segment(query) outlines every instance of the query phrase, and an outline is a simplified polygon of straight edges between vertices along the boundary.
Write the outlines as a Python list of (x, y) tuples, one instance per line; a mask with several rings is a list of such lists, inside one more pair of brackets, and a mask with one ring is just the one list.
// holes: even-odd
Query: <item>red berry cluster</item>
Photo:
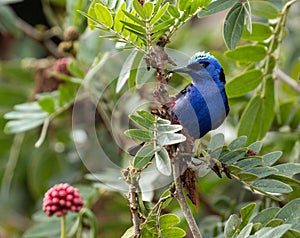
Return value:
[(43, 201), (43, 210), (48, 216), (52, 216), (54, 214), (59, 217), (63, 215), (67, 214), (68, 211), (76, 212), (80, 211), (83, 205), (83, 201), (82, 197), (79, 193), (78, 189), (75, 188), (66, 183), (60, 183), (62, 184), (57, 184), (53, 187), (48, 190), (45, 195)]

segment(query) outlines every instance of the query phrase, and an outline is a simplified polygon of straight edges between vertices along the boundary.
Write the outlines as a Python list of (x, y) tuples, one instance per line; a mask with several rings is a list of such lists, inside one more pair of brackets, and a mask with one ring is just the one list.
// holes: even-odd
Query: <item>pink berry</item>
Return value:
[(67, 214), (68, 211), (75, 212), (79, 212), (81, 209), (83, 205), (83, 200), (81, 195), (80, 194), (78, 189), (74, 188), (68, 184), (66, 183), (60, 183), (62, 184), (57, 184), (46, 192), (44, 197), (43, 200), (43, 210), (48, 216), (52, 216), (54, 214), (59, 217), (60, 216)]

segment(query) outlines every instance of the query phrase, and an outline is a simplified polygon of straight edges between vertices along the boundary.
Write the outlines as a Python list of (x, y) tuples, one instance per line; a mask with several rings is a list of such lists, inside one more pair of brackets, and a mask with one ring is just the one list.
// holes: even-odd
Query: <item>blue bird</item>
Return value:
[(227, 96), (225, 90), (225, 76), (222, 67), (216, 58), (209, 53), (203, 52), (199, 52), (192, 56), (187, 66), (185, 67), (174, 69), (171, 72), (188, 74), (193, 81), (179, 93), (175, 97), (175, 104), (171, 111), (175, 117), (193, 138), (197, 139), (202, 137), (210, 131), (217, 128), (222, 124), (229, 112), (229, 108)]
[[(199, 52), (192, 56), (187, 66), (171, 70), (170, 73), (184, 73), (189, 75), (192, 79), (192, 83), (188, 85), (179, 93), (175, 97), (175, 105), (170, 109), (173, 115), (187, 131), (192, 138), (196, 139), (202, 137), (210, 131), (217, 128), (222, 124), (229, 112), (229, 108), (227, 96), (225, 90), (225, 76), (222, 67), (216, 58), (209, 53), (203, 52)], [(129, 154), (134, 156), (144, 143), (132, 147), (128, 150)]]

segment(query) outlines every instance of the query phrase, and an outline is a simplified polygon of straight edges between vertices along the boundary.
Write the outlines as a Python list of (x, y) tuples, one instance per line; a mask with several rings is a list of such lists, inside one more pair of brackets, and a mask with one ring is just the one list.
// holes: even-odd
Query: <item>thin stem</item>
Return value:
[(24, 140), (25, 133), (20, 133), (16, 135), (15, 135), (12, 146), (10, 152), (8, 160), (4, 173), (2, 181), (1, 197), (6, 198), (10, 197), (9, 196), (10, 189), (14, 173), (14, 171), (18, 162), (18, 160), (23, 142)]
[(61, 218), (61, 238), (66, 238), (66, 215), (62, 215)]
[(194, 238), (202, 238), (202, 236), (198, 226), (196, 222), (186, 201), (183, 190), (180, 175), (180, 168), (178, 159), (177, 155), (172, 161), (172, 165), (174, 180), (174, 182), (176, 190), (175, 195), (174, 195), (177, 200), (186, 219), (191, 231)]
[(276, 78), (284, 82), (289, 85), (292, 89), (299, 93), (300, 93), (300, 83), (295, 80), (289, 76), (281, 70), (280, 69), (276, 69), (274, 73)]
[(279, 20), (274, 30), (270, 44), (268, 49), (267, 54), (264, 71), (263, 76), (263, 84), (261, 96), (263, 98), (265, 95), (266, 85), (266, 81), (268, 74), (269, 69), (269, 65), (271, 60), (273, 48), (276, 42), (276, 39), (278, 42), (277, 53), (275, 56), (275, 66), (273, 71), (273, 75), (276, 71), (277, 66), (278, 68), (278, 64), (279, 58), (281, 45), (283, 40), (284, 32), (285, 24), (286, 26), (287, 15), (291, 6), (299, 0), (291, 0), (285, 4), (281, 12)]
[(32, 39), (41, 44), (41, 46), (45, 48), (50, 54), (57, 58), (61, 57), (64, 55), (62, 53), (58, 51), (57, 47), (54, 42), (53, 43), (48, 35), (47, 37), (47, 30), (46, 32), (42, 32), (34, 28), (29, 24), (23, 20), (19, 18), (17, 20), (17, 24), (18, 28), (22, 31), (22, 33)]

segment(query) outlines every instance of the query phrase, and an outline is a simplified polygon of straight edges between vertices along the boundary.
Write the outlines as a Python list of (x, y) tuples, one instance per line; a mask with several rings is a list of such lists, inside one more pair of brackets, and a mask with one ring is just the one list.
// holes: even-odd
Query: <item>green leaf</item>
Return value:
[(274, 83), (272, 78), (268, 76), (266, 86), (268, 89), (264, 97), (257, 95), (251, 99), (243, 113), (241, 117), (240, 122), (238, 128), (238, 135), (248, 135), (248, 142), (252, 142), (263, 138), (269, 129), (273, 120), (274, 116)]
[(185, 136), (181, 134), (169, 133), (159, 133), (157, 143), (162, 146), (166, 145), (170, 145), (180, 143), (186, 140), (186, 138)]
[(169, 4), (168, 11), (172, 17), (173, 16), (175, 18), (179, 18), (180, 17), (180, 13), (175, 5), (171, 4)]
[(131, 120), (132, 120), (141, 126), (147, 129), (153, 129), (154, 127), (153, 122), (148, 120), (148, 119), (134, 115), (131, 115), (129, 116)]
[(242, 45), (244, 46), (239, 46), (235, 49), (232, 51), (227, 51), (225, 52), (225, 56), (233, 60), (245, 63), (250, 62), (258, 62), (265, 58), (267, 54), (267, 51), (265, 47), (261, 45)]
[(139, 1), (137, 0), (133, 0), (133, 7), (138, 14), (142, 19), (147, 19), (147, 17), (143, 7)]
[(262, 160), (259, 158), (248, 158), (241, 160), (235, 163), (237, 164), (234, 164), (240, 167), (244, 170), (248, 170), (255, 167), (259, 165), (262, 165)]
[(244, 147), (246, 143), (247, 139), (247, 137), (245, 136), (241, 136), (237, 138), (232, 141), (228, 146), (230, 150), (234, 150), (240, 148), (240, 147)]
[(44, 111), (50, 114), (54, 112), (55, 110), (55, 100), (50, 96), (46, 96), (41, 98), (38, 100), (38, 103)]
[(143, 53), (138, 51), (136, 56), (134, 60), (131, 68), (133, 69), (130, 71), (130, 75), (128, 81), (128, 86), (132, 93), (135, 91), (136, 87), (137, 77), (139, 76), (138, 73), (138, 72), (141, 62), (143, 62), (144, 56), (144, 54)]
[(58, 101), (59, 107), (61, 107), (68, 103), (69, 103), (74, 100), (74, 99), (76, 95), (77, 90), (77, 86), (71, 83), (67, 83), (63, 85), (60, 85), (58, 90), (59, 92), (59, 96)]
[(171, 19), (164, 21), (163, 21), (160, 23), (155, 25), (155, 26), (151, 31), (152, 34), (154, 34), (158, 32), (160, 32), (160, 36), (166, 31), (168, 31), (171, 25), (172, 26), (174, 24), (174, 20), (172, 17)]
[(191, 0), (178, 0), (177, 5), (178, 3), (178, 7), (181, 11), (185, 11), (191, 4)]
[(137, 110), (136, 113), (142, 117), (148, 120), (153, 123), (155, 122), (155, 116), (147, 111), (143, 110)]
[(13, 134), (23, 132), (37, 127), (43, 124), (44, 120), (44, 118), (40, 119), (30, 119), (18, 120), (14, 120), (7, 122), (5, 126), (4, 131), (7, 134)]
[(240, 226), (241, 222), (239, 218), (236, 214), (234, 214), (230, 216), (225, 225), (225, 227), (224, 234), (225, 238), (232, 238), (233, 236), (237, 231), (239, 226)]
[(272, 3), (268, 1), (264, 1), (258, 0), (259, 1), (253, 0), (255, 1), (250, 1), (251, 11), (252, 9), (252, 14), (265, 18), (274, 19), (278, 17), (279, 17), (280, 12), (279, 11)]
[(295, 238), (300, 237), (300, 231), (294, 230), (295, 229), (290, 229), (284, 234), (283, 238)]
[(241, 172), (243, 173), (238, 173), (237, 175), (241, 181), (250, 182), (254, 181), (258, 179), (258, 176), (252, 173), (246, 172)]
[(243, 4), (241, 2), (237, 2), (230, 10), (227, 14), (225, 18), (225, 21), (223, 29), (223, 35), (225, 42), (226, 46), (231, 50), (235, 48), (242, 35), (243, 31), (245, 11)]
[(167, 125), (169, 124), (158, 124), (157, 126), (158, 134), (167, 133), (174, 133), (179, 131), (182, 130), (183, 127), (181, 125), (175, 124)]
[(228, 164), (232, 164), (240, 159), (244, 158), (246, 154), (247, 150), (248, 149), (243, 148), (239, 148), (241, 149), (238, 149), (231, 151), (228, 153), (221, 155), (220, 159), (218, 160), (224, 163), (230, 165)]
[(147, 142), (152, 142), (154, 140), (154, 136), (152, 131), (147, 130), (135, 129), (129, 129), (124, 132), (127, 136), (140, 141)]
[(171, 123), (172, 122), (166, 119), (163, 119), (158, 117), (157, 119), (157, 123), (159, 124), (166, 125), (170, 125)]
[(257, 167), (253, 168), (247, 171), (250, 173), (257, 175), (260, 179), (276, 173), (278, 170), (274, 168), (266, 167)]
[(291, 186), (298, 186), (300, 185), (300, 181), (294, 179), (280, 174), (273, 174), (271, 175), (267, 178), (277, 180), (282, 182)]
[(123, 2), (121, 6), (117, 12), (114, 19), (114, 30), (119, 33), (120, 32), (121, 32), (123, 28), (123, 23), (122, 25), (121, 20), (125, 20), (125, 15), (123, 11), (126, 11), (126, 2)]
[(146, 34), (146, 30), (144, 28), (134, 24), (124, 21), (121, 20), (121, 22), (125, 25), (128, 30), (134, 30), (134, 32), (136, 32), (140, 35)]
[(277, 174), (288, 176), (292, 176), (296, 174), (299, 174), (300, 172), (300, 164), (296, 163), (283, 163), (285, 164), (280, 164), (272, 167), (275, 168), (278, 170)]
[(224, 10), (232, 6), (238, 2), (240, 0), (217, 0), (215, 1), (214, 1), (207, 6), (206, 5), (206, 9), (198, 13), (198, 16), (199, 18), (211, 15)]
[[(129, 13), (122, 9), (123, 12), (126, 16), (127, 17), (133, 22), (142, 27), (146, 27), (146, 24), (135, 16), (132, 12), (130, 13)], [(128, 19), (125, 21), (128, 22)]]
[(236, 77), (229, 81), (226, 85), (226, 91), (229, 98), (239, 97), (253, 90), (261, 83), (263, 74), (262, 74), (261, 70), (253, 69), (255, 70), (250, 70)]
[(159, 219), (159, 224), (160, 229), (164, 229), (175, 226), (176, 224), (180, 223), (180, 219), (177, 215), (173, 214), (166, 214), (162, 215)]
[(257, 141), (253, 143), (248, 146), (248, 149), (250, 149), (257, 153), (259, 153), (262, 147), (262, 142), (261, 141)]
[(211, 151), (213, 151), (218, 148), (223, 146), (225, 142), (224, 137), (224, 135), (219, 133), (220, 134), (217, 134), (212, 137), (210, 142), (207, 148), (208, 152)]
[(244, 29), (243, 33), (241, 38), (246, 40), (255, 41), (261, 42), (267, 39), (272, 35), (272, 31), (269, 25), (259, 22), (253, 22), (252, 25), (252, 33), (250, 33)]
[(278, 159), (282, 156), (282, 152), (280, 151), (275, 151), (264, 155), (262, 158), (263, 158), (263, 162), (265, 166), (269, 166), (273, 165), (277, 160), (278, 162)]
[(178, 227), (170, 227), (172, 228), (164, 229), (161, 231), (161, 237), (164, 238), (171, 238), (169, 237), (176, 238), (181, 238), (186, 236), (186, 232), (182, 229)]
[(272, 207), (270, 208), (264, 209), (264, 210), (260, 212), (254, 217), (251, 220), (252, 223), (260, 223), (264, 226), (272, 219), (274, 218), (280, 209), (279, 207)]
[(149, 79), (153, 78), (153, 76), (155, 72), (155, 71), (152, 67), (149, 71), (145, 68), (144, 64), (144, 60), (143, 62), (141, 59), (139, 67), (137, 69), (136, 84), (136, 88), (140, 89)]
[(190, 7), (190, 12), (189, 10), (190, 15), (196, 14), (195, 13), (199, 8), (203, 8), (208, 5), (211, 1), (212, 0), (193, 0)]
[(94, 10), (95, 2), (92, 2), (89, 7), (87, 13), (86, 12), (80, 11), (78, 12), (80, 13), (87, 18), (88, 25), (91, 31), (92, 29), (92, 32), (95, 28), (96, 19), (96, 15)]
[(246, 225), (241, 231), (237, 237), (238, 238), (242, 238), (249, 237), (250, 234), (252, 229), (253, 225), (251, 222), (250, 224)]
[(100, 3), (96, 3), (94, 7), (94, 9), (97, 19), (105, 26), (109, 28), (111, 28), (113, 25), (113, 18), (108, 8), (102, 4)]
[(81, 67), (78, 61), (74, 60), (72, 60), (67, 66), (68, 69), (72, 76), (78, 77), (78, 78), (82, 79), (84, 78), (85, 74), (81, 68)]
[(124, 63), (120, 72), (119, 75), (116, 88), (116, 92), (119, 93), (129, 78), (130, 74), (130, 73), (133, 63), (138, 51), (134, 50), (133, 50), (130, 55), (129, 55)]
[(256, 203), (253, 202), (242, 208), (240, 212), (242, 221), (241, 226), (240, 224), (239, 229), (241, 229), (245, 227), (248, 223), (251, 217), (254, 212), (256, 207)]
[(153, 19), (151, 19), (149, 24), (152, 25), (154, 25), (165, 13), (169, 6), (169, 2), (168, 2), (164, 4), (156, 13), (152, 18)]
[(158, 171), (159, 171), (163, 174), (167, 176), (170, 176), (172, 172), (170, 159), (168, 153), (164, 147), (161, 147), (163, 148), (159, 151), (155, 153), (155, 158), (156, 164)]
[(237, 166), (233, 165), (227, 165), (226, 168), (229, 169), (230, 173), (237, 175), (243, 170)]
[(266, 179), (261, 179), (252, 183), (252, 185), (268, 193), (289, 193), (293, 191), (293, 190), (290, 186), (286, 184), (276, 180)]
[(283, 225), (278, 226), (269, 231), (262, 235), (261, 235), (257, 237), (264, 238), (281, 238), (284, 233), (291, 228), (291, 225), (287, 224), (283, 224)]
[(133, 226), (129, 228), (128, 228), (124, 234), (123, 234), (121, 238), (134, 238), (135, 236), (135, 231)]
[(154, 8), (154, 4), (151, 2), (146, 2), (144, 5), (144, 10), (148, 20), (149, 19), (150, 19), (153, 13)]
[(245, 25), (247, 30), (251, 35), (252, 33), (252, 19), (251, 8), (249, 2), (249, 0), (245, 0), (247, 1), (243, 1), (243, 6), (245, 10), (245, 19), (246, 23)]
[(293, 229), (300, 230), (300, 215), (299, 217), (300, 211), (300, 198), (296, 198), (288, 203), (282, 208), (278, 212), (275, 217), (281, 219), (285, 221), (285, 224), (291, 224)]
[(30, 111), (31, 112), (37, 111), (41, 111), (41, 107), (39, 106), (37, 102), (30, 102), (28, 103), (24, 103), (15, 105), (14, 108), (15, 111), (26, 112)]
[(48, 113), (45, 112), (41, 110), (39, 111), (32, 111), (34, 112), (28, 111), (15, 111), (9, 112), (4, 115), (4, 118), (8, 120), (18, 120), (35, 119), (42, 119), (48, 116)]
[(149, 144), (145, 145), (139, 150), (135, 156), (133, 163), (133, 166), (136, 168), (142, 168), (150, 162), (155, 153), (155, 149), (153, 144)]

